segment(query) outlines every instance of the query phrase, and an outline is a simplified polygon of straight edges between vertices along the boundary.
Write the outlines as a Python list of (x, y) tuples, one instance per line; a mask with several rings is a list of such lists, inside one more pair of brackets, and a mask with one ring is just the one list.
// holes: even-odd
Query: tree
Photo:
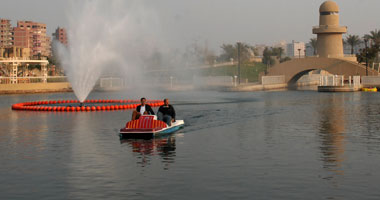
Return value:
[(361, 40), (359, 36), (357, 35), (348, 35), (346, 38), (345, 43), (350, 45), (351, 47), (351, 53), (353, 56), (354, 52), (354, 47), (361, 43)]
[(311, 38), (309, 42), (309, 43), (313, 49), (313, 55), (316, 55), (317, 53), (317, 38)]
[(370, 31), (370, 34), (367, 34), (363, 37), (366, 39), (371, 40), (373, 45), (380, 45), (380, 30), (377, 30), (377, 29), (373, 31)]
[[(238, 44), (232, 45), (234, 44), (224, 44), (220, 47), (222, 48), (222, 52), (220, 56), (219, 57), (220, 60), (225, 61), (230, 61), (231, 58), (235, 60), (236, 62), (238, 59)], [(241, 61), (243, 62), (247, 62), (250, 58), (252, 53), (254, 52), (254, 48), (244, 43), (240, 43), (241, 57)]]
[(281, 47), (277, 47), (279, 48), (272, 48), (272, 56), (275, 56), (280, 59), (282, 58), (282, 53), (283, 55), (284, 49)]

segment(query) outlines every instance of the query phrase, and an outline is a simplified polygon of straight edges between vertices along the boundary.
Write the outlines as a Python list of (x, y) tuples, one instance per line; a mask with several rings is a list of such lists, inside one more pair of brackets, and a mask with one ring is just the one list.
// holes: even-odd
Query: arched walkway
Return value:
[[(352, 62), (341, 59), (333, 58), (324, 58), (310, 57), (308, 58), (298, 59), (294, 59), (274, 66), (268, 69), (268, 73), (267, 76), (271, 76), (284, 75), (286, 83), (291, 84), (296, 82), (300, 78), (304, 75), (311, 71), (316, 70), (323, 70), (327, 71), (332, 74), (343, 75), (348, 78), (348, 76), (357, 76), (355, 75), (366, 76), (366, 70), (365, 66)], [(379, 73), (369, 68), (368, 73), (369, 76), (375, 75), (376, 77)]]

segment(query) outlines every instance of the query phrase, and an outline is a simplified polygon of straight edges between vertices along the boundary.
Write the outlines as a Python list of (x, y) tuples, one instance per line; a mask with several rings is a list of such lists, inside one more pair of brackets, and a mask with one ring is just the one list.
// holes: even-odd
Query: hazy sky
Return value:
[[(223, 43), (230, 43), (241, 41), (253, 44), (273, 44), (282, 40), (289, 41), (293, 40), (306, 42), (313, 36), (311, 32), (312, 26), (318, 25), (319, 16), (318, 9), (323, 0), (149, 0), (140, 0), (151, 10), (155, 11), (163, 30), (169, 31), (175, 40), (190, 44), (195, 41), (202, 43), (207, 42), (211, 48), (216, 49)], [(11, 19), (13, 24), (18, 20), (29, 20), (47, 23), (49, 35), (59, 26), (67, 26), (67, 20), (66, 14), (69, 6), (69, 1), (63, 0), (1, 0), (0, 17)], [(348, 26), (348, 33), (362, 35), (374, 29), (380, 29), (380, 0), (336, 0), (341, 9), (340, 15), (341, 25)]]

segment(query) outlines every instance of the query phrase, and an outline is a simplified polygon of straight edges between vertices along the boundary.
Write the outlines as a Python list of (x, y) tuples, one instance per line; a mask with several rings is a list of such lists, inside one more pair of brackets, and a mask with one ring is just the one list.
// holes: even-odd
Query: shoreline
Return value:
[(0, 84), (0, 95), (17, 94), (26, 94), (45, 93), (52, 93), (69, 92), (73, 92), (70, 83), (66, 82), (62, 82), (64, 83), (31, 83), (11, 84)]

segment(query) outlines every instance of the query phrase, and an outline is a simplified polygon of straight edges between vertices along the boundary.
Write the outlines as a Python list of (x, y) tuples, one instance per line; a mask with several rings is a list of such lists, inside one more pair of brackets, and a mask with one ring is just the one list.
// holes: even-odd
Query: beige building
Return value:
[(301, 58), (305, 57), (305, 43), (303, 42), (295, 42), (293, 39), (292, 43), (288, 44), (287, 45), (287, 50), (286, 48), (287, 55), (288, 57), (293, 58)]
[(317, 35), (317, 52), (319, 57), (330, 58), (344, 58), (343, 46), (342, 35), (347, 32), (347, 27), (339, 25), (339, 7), (335, 2), (331, 1), (326, 1), (321, 5), (319, 10), (320, 14), (320, 20), (319, 26), (313, 28), (313, 33)]

